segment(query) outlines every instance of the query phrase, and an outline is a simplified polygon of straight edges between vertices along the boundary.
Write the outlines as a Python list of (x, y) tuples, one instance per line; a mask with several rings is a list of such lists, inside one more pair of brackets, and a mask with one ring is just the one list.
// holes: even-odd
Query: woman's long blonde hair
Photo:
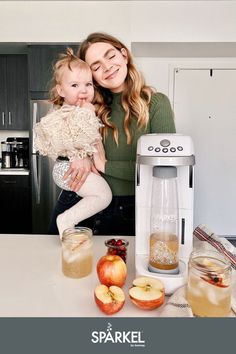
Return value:
[[(91, 33), (81, 44), (77, 54), (80, 59), (85, 60), (86, 53), (91, 44), (99, 42), (108, 43), (120, 51), (123, 47), (127, 53), (127, 76), (125, 80), (125, 87), (121, 97), (121, 102), (125, 112), (124, 125), (124, 129), (127, 139), (127, 144), (131, 144), (132, 138), (130, 130), (131, 116), (134, 116), (137, 120), (137, 124), (139, 128), (146, 127), (149, 117), (149, 106), (152, 94), (155, 90), (149, 86), (146, 86), (144, 79), (141, 73), (136, 69), (130, 52), (124, 44), (114, 37), (105, 33)], [(110, 106), (112, 94), (109, 90), (99, 86), (95, 81), (95, 85), (98, 93), (96, 101), (98, 108), (97, 113), (99, 117), (105, 125), (102, 132), (104, 139), (107, 135), (109, 127), (113, 130), (113, 137), (118, 146), (118, 130), (114, 123), (109, 122), (109, 118), (111, 114), (111, 110)]]
[(61, 78), (64, 68), (69, 68), (69, 70), (72, 70), (72, 66), (76, 66), (80, 68), (78, 69), (90, 71), (89, 65), (87, 63), (76, 56), (73, 51), (72, 48), (67, 48), (66, 52), (64, 53), (59, 54), (58, 58), (55, 62), (53, 66), (53, 74), (51, 82), (51, 88), (49, 92), (50, 97), (50, 101), (57, 107), (61, 107), (63, 105), (64, 99), (64, 98), (59, 95), (56, 86), (61, 83)]

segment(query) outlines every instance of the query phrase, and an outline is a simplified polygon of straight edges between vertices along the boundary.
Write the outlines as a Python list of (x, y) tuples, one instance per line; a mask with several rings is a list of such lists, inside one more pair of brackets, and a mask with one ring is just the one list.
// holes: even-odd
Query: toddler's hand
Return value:
[(80, 103), (80, 107), (83, 108), (87, 108), (93, 111), (95, 111), (95, 108), (93, 104), (88, 102), (85, 102), (84, 100)]

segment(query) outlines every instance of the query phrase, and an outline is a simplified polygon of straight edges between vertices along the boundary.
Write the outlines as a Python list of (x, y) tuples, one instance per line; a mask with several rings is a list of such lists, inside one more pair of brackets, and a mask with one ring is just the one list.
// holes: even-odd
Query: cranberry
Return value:
[(124, 246), (120, 246), (120, 250), (122, 251), (126, 251), (126, 247)]
[(116, 245), (116, 240), (114, 239), (112, 239), (108, 241), (108, 244), (111, 245)]
[(127, 248), (128, 242), (127, 242), (122, 239), (117, 239), (113, 238), (106, 241), (105, 243), (107, 246), (107, 254), (112, 255), (117, 255), (121, 257), (126, 264), (127, 251)]
[(117, 247), (118, 246), (121, 246), (123, 243), (124, 242), (120, 239), (119, 238), (116, 242)]

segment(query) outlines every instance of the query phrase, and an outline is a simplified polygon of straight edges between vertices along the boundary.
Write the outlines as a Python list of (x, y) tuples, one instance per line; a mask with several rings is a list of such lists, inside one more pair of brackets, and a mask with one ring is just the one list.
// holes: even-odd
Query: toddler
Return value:
[[(68, 48), (66, 54), (61, 54), (54, 66), (53, 81), (53, 86), (51, 90), (51, 101), (55, 104), (55, 109), (44, 117), (34, 127), (35, 140), (34, 146), (41, 155), (48, 156), (56, 161), (53, 170), (53, 178), (56, 184), (61, 188), (65, 190), (70, 190), (67, 181), (63, 179), (65, 173), (68, 169), (71, 161), (75, 158), (83, 158), (87, 156), (93, 156), (97, 151), (94, 145), (101, 138), (99, 129), (102, 125), (95, 114), (95, 109), (92, 103), (95, 94), (91, 71), (88, 64), (76, 57), (73, 53), (72, 49)], [(57, 226), (61, 238), (64, 230), (71, 227), (104, 209), (111, 203), (112, 195), (110, 188), (105, 180), (101, 176), (91, 172), (82, 186), (77, 193), (82, 199), (72, 207), (57, 217)]]

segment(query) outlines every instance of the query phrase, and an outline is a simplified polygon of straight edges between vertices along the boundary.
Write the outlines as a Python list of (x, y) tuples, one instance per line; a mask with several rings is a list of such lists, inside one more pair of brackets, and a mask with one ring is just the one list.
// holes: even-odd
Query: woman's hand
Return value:
[(69, 186), (72, 190), (72, 191), (77, 192), (83, 184), (85, 181), (90, 172), (94, 172), (94, 173), (99, 175), (99, 173), (95, 167), (94, 167), (93, 163), (89, 157), (87, 157), (83, 159), (74, 159), (70, 164), (70, 166), (68, 170), (65, 174), (63, 179), (66, 180), (70, 175), (70, 181), (68, 182)]
[(105, 172), (105, 165), (107, 161), (105, 154), (105, 152), (103, 144), (101, 140), (98, 140), (94, 145), (97, 150), (97, 152), (93, 154), (93, 158), (94, 164), (97, 170), (103, 173)]

